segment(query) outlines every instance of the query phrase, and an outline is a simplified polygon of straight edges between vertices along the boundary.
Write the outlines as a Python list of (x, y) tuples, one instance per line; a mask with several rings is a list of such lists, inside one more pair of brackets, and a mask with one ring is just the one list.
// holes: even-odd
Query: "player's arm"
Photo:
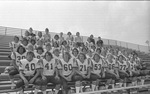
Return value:
[(87, 78), (89, 78), (91, 74), (91, 61), (89, 57), (88, 59), (88, 65), (87, 74)]
[(62, 68), (63, 70), (62, 66), (62, 63), (59, 59), (58, 61), (60, 62), (57, 63), (58, 73), (60, 76), (66, 80), (69, 80), (63, 75), (62, 71), (63, 72)]
[(36, 70), (35, 68), (36, 73), (33, 78), (28, 82), (33, 83), (38, 76), (41, 75), (42, 75), (43, 78), (43, 69), (41, 65), (43, 64), (42, 61), (43, 60), (38, 60), (37, 64), (36, 65)]
[[(17, 63), (16, 60), (16, 54), (13, 52), (11, 55), (12, 60), (11, 64), (18, 70), (19, 70), (19, 68), (16, 63)], [(19, 60), (19, 62), (20, 62), (20, 61)]]
[(74, 69), (75, 73), (76, 73), (84, 78), (85, 78), (85, 74), (84, 76), (80, 71), (79, 68), (77, 61), (76, 62), (75, 71)]
[(119, 67), (119, 66), (116, 60), (115, 59), (116, 64), (115, 62), (114, 70), (117, 76), (119, 77), (119, 71), (118, 73)]
[(74, 74), (76, 70), (77, 66), (76, 67), (76, 62), (75, 57), (73, 60), (72, 71), (68, 78), (72, 78), (72, 77)]
[(21, 63), (21, 62), (20, 60), (19, 67), (19, 75), (24, 82), (26, 86), (28, 86), (28, 82), (29, 83), (27, 79), (25, 78), (24, 73), (25, 66)]

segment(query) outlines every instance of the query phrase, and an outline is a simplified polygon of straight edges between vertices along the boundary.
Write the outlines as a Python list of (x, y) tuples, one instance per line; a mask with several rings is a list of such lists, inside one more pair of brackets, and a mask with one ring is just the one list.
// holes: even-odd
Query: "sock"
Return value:
[(96, 85), (92, 84), (92, 91), (95, 91)]
[(118, 84), (120, 85), (121, 88), (123, 84), (123, 83)]
[(85, 86), (80, 86), (80, 92), (83, 92), (83, 87)]
[(21, 94), (24, 94), (23, 90), (22, 90), (18, 92)]
[(113, 83), (112, 85), (112, 89), (113, 89), (115, 85)]
[(143, 85), (144, 85), (145, 80), (143, 78), (141, 81), (142, 86)]
[(98, 90), (98, 86), (97, 87), (96, 85), (95, 90)]
[(58, 94), (59, 90), (55, 90), (55, 93), (53, 94)]
[(14, 79), (10, 79), (11, 83), (14, 84)]
[(76, 93), (78, 94), (80, 90), (80, 87), (76, 87)]
[(105, 89), (108, 89), (108, 85), (104, 86), (107, 88)]
[(124, 87), (126, 87), (126, 83), (124, 83)]
[(35, 89), (34, 92), (34, 94), (37, 94), (38, 93), (38, 89)]

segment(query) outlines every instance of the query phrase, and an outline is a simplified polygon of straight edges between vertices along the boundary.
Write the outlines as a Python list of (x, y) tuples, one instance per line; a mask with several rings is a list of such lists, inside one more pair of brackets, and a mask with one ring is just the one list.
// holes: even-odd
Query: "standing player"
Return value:
[(79, 52), (77, 48), (73, 48), (72, 51), (72, 55), (71, 53), (72, 57), (72, 58), (76, 58), (77, 59)]
[(16, 87), (17, 88), (22, 88), (22, 91), (21, 89), (20, 94), (24, 94), (23, 91), (23, 86), (28, 87), (29, 84), (36, 84), (34, 83), (37, 78), (39, 75), (39, 68), (41, 67), (40, 64), (39, 60), (35, 58), (34, 57), (34, 53), (32, 52), (27, 52), (26, 59), (24, 59), (20, 60), (19, 69), (19, 74), (21, 78), (18, 82), (17, 80)]

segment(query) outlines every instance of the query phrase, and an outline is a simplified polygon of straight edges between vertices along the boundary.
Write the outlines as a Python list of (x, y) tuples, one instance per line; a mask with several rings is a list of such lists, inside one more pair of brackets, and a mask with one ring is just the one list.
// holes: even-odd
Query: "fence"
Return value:
[[(150, 52), (149, 49), (149, 48), (150, 47), (141, 45), (130, 43), (124, 42), (116, 40), (107, 39), (103, 39), (104, 44), (109, 45), (119, 46), (135, 50), (143, 52), (148, 53)], [(15, 28), (7, 27), (0, 26), (0, 35), (5, 35), (9, 36), (18, 35), (16, 36), (24, 35), (24, 34), (26, 30), (26, 29)], [(86, 41), (87, 40), (87, 36), (83, 36), (83, 40)], [(50, 32), (52, 37), (57, 33), (51, 32)], [(37, 34), (38, 30), (34, 30), (33, 33)], [(64, 38), (65, 37), (68, 35), (64, 34)]]

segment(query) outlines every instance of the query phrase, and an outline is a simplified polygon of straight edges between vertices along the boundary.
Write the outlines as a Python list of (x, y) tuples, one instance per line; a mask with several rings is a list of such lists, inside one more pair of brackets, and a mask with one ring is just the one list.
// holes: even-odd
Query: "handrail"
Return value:
[[(148, 46), (141, 45), (130, 43), (120, 41), (116, 40), (107, 39), (103, 39), (104, 43), (104, 44), (109, 45), (118, 46), (127, 48), (142, 52), (149, 53), (150, 53), (149, 48)], [(20, 36), (24, 34), (27, 29), (14, 28), (10, 27), (0, 26), (0, 35), (5, 35), (10, 36), (15, 35)], [(52, 37), (56, 34), (58, 33), (50, 32)], [(87, 40), (87, 36), (83, 36), (83, 40), (86, 41)], [(32, 31), (36, 34), (38, 30), (37, 30)], [(64, 38), (65, 37), (68, 35), (64, 34)], [(94, 39), (97, 40), (97, 38)]]

